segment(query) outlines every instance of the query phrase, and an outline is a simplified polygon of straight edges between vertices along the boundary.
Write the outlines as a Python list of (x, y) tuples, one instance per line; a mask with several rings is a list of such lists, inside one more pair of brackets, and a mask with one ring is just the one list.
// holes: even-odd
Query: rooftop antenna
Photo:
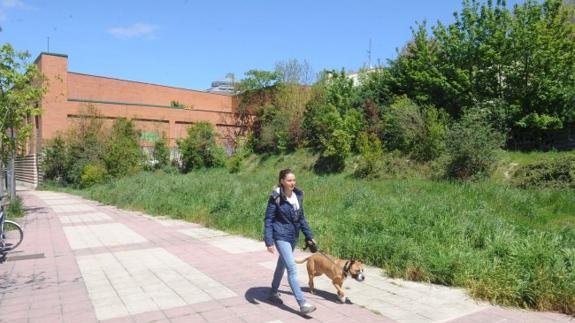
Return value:
[(372, 41), (370, 37), (369, 42), (369, 47), (367, 52), (368, 54), (368, 69), (371, 69), (372, 68), (371, 61), (371, 53)]
[(48, 35), (47, 40), (47, 51), (49, 54), (50, 50), (50, 38)]

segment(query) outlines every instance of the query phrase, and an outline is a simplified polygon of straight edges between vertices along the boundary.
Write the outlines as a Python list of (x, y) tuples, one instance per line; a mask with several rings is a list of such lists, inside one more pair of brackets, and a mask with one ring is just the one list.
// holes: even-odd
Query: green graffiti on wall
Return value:
[(150, 132), (142, 131), (140, 135), (140, 140), (145, 141), (151, 142), (155, 142), (159, 139), (159, 135), (158, 134), (154, 132)]

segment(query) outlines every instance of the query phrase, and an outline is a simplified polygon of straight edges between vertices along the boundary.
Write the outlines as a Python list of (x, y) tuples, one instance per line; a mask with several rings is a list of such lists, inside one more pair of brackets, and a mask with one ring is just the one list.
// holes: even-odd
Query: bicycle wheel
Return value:
[(4, 251), (12, 250), (19, 246), (23, 239), (23, 231), (21, 227), (17, 223), (10, 220), (5, 220), (4, 225), (4, 230), (2, 239), (4, 243)]

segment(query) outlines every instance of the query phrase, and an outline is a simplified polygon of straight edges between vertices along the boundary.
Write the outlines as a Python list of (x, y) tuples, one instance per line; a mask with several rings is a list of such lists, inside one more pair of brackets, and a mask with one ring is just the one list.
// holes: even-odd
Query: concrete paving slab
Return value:
[(90, 223), (105, 221), (111, 221), (114, 219), (109, 215), (102, 212), (93, 212), (91, 213), (87, 213), (75, 215), (61, 216), (59, 218), (63, 225), (64, 224)]
[(105, 246), (107, 247), (121, 245), (141, 243), (147, 242), (147, 240), (123, 224), (117, 223), (112, 223), (108, 224), (86, 225), (67, 226), (63, 228), (67, 239), (72, 249), (77, 249), (101, 247)]
[(96, 210), (95, 208), (91, 206), (86, 204), (78, 203), (79, 204), (65, 205), (58, 205), (50, 206), (54, 211), (55, 212), (60, 213), (85, 212), (95, 212)]
[(206, 241), (211, 245), (226, 251), (232, 254), (239, 254), (251, 252), (261, 252), (263, 247), (263, 242), (255, 241), (254, 240), (236, 236), (226, 236), (220, 237)]
[(213, 238), (217, 237), (228, 236), (229, 234), (223, 231), (205, 228), (201, 227), (202, 228), (194, 228), (179, 230), (177, 231), (179, 232), (189, 236), (195, 239), (202, 240), (210, 239)]

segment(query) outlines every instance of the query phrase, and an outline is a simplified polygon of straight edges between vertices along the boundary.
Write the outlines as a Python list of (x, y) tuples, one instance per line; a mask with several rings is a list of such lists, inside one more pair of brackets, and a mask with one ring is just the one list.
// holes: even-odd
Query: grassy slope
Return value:
[(310, 171), (315, 158), (302, 152), (291, 155), (279, 157), (252, 156), (239, 174), (230, 174), (224, 169), (197, 171), (186, 175), (158, 173), (144, 173), (76, 193), (117, 206), (185, 219), (258, 239), (262, 237), (263, 215), (268, 194), (277, 179), (278, 170), (287, 166), (295, 170), (299, 186), (304, 189), (306, 214), (321, 247), (329, 253), (345, 258), (356, 256), (383, 268), (392, 276), (466, 287), (475, 296), (502, 304), (575, 313), (575, 194), (571, 191), (556, 192), (519, 190), (503, 184), (510, 163), (522, 164), (534, 157), (507, 155), (508, 161), (499, 167), (493, 180), (469, 184), (438, 182), (420, 179), (400, 179), (373, 181), (356, 180), (347, 173), (329, 176), (317, 176)]

